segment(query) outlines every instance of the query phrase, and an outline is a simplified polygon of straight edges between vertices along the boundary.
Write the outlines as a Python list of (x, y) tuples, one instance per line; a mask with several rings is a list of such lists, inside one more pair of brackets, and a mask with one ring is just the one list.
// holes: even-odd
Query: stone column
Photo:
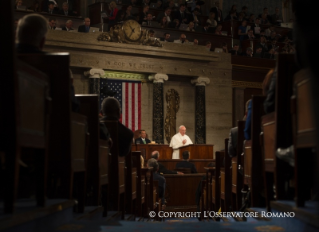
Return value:
[(153, 74), (149, 76), (149, 80), (153, 80), (153, 140), (157, 142), (157, 143), (164, 144), (164, 115), (163, 92), (163, 87), (164, 81), (168, 81), (168, 77), (166, 74), (158, 73), (157, 74)]
[(100, 95), (100, 77), (104, 75), (105, 73), (103, 69), (90, 69), (89, 71), (85, 71), (84, 74), (85, 76), (89, 76), (89, 90), (90, 94), (96, 94)]
[(206, 142), (206, 113), (205, 92), (205, 86), (210, 83), (210, 79), (206, 77), (198, 77), (196, 78), (191, 80), (191, 84), (195, 84), (196, 88), (195, 92), (195, 144), (205, 144)]

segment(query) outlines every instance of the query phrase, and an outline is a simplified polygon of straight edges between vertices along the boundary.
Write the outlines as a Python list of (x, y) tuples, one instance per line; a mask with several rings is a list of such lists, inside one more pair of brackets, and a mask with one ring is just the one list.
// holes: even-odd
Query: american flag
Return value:
[(141, 129), (141, 82), (126, 81), (107, 79), (101, 79), (100, 86), (101, 89), (100, 93), (100, 101), (102, 102), (105, 97), (106, 97), (103, 90), (106, 88), (111, 91), (116, 92), (115, 98), (120, 102), (121, 108), (121, 122), (127, 127), (133, 131)]

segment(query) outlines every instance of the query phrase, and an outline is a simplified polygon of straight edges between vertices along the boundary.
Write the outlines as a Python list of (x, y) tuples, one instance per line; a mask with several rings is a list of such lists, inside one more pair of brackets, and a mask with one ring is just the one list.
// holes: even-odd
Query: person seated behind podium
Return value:
[(71, 11), (69, 10), (69, 6), (68, 2), (64, 2), (62, 5), (62, 11), (61, 9), (59, 13), (60, 15), (69, 16), (75, 16), (75, 14)]
[(153, 168), (153, 180), (158, 181), (159, 191), (159, 196), (162, 200), (162, 209), (165, 209), (165, 194), (166, 184), (166, 180), (163, 176), (158, 173), (158, 170), (159, 166), (157, 161), (153, 158), (152, 158), (148, 160), (147, 165), (148, 168)]
[(65, 25), (66, 26), (62, 28), (62, 30), (67, 31), (75, 30), (72, 28), (73, 24), (72, 20), (67, 20)]
[[(118, 121), (118, 140), (119, 156), (123, 157), (127, 155), (130, 151), (133, 138), (134, 135), (132, 131), (119, 122), (119, 120), (121, 113), (121, 109), (120, 104), (116, 98), (112, 97), (108, 97), (103, 100), (102, 105), (102, 111), (103, 115), (101, 120), (104, 124), (107, 120), (113, 120)], [(113, 140), (115, 139), (114, 137)]]
[(48, 24), (46, 19), (42, 15), (36, 14), (28, 14), (19, 20), (17, 27), (16, 33), (16, 37), (17, 45), (16, 43), (17, 52), (21, 54), (22, 53), (45, 53), (42, 50), (46, 39), (46, 35), (48, 30)]
[(138, 138), (135, 140), (135, 144), (147, 144), (152, 142), (150, 140), (146, 138), (146, 132), (145, 130), (141, 130), (140, 133), (140, 138)]
[(190, 154), (189, 151), (184, 151), (182, 154), (183, 157), (183, 161), (180, 162), (176, 164), (176, 168), (189, 168), (191, 169), (191, 173), (198, 173), (194, 164), (189, 162), (189, 158)]
[(53, 1), (49, 1), (48, 4), (48, 8), (44, 11), (47, 12), (49, 14), (59, 14), (59, 12), (57, 8), (55, 7), (55, 3)]
[[(162, 174), (184, 174), (181, 172), (169, 170), (167, 170), (165, 166), (163, 164), (159, 163), (158, 163), (159, 165), (159, 173)], [(152, 158), (156, 159), (158, 162), (159, 157), (160, 156), (158, 151), (153, 151), (151, 157)]]
[(82, 32), (87, 33), (90, 31), (90, 18), (86, 17), (84, 20), (84, 25), (80, 25), (78, 28), (78, 32)]

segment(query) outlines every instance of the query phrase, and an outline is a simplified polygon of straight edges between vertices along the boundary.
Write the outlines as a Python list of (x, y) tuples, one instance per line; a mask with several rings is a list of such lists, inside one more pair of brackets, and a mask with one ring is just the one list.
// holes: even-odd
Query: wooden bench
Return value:
[[(89, 152), (87, 163), (87, 180), (86, 184), (87, 188), (87, 196), (86, 205), (90, 205), (97, 206), (102, 203), (104, 210), (103, 215), (106, 216), (107, 214), (107, 208), (106, 204), (107, 200), (107, 186), (109, 182), (109, 166), (110, 162), (109, 148), (108, 141), (100, 139), (100, 129), (98, 113), (99, 113), (99, 99), (98, 95), (86, 95), (82, 94), (80, 95), (76, 95), (76, 98), (80, 104), (79, 112), (87, 117), (88, 121), (88, 131), (90, 135)], [(103, 193), (101, 199), (101, 189)]]
[(109, 175), (109, 180), (110, 192), (109, 190), (110, 202), (113, 204), (111, 210), (116, 210), (121, 212), (121, 219), (124, 220), (125, 210), (125, 157), (119, 156), (119, 145), (120, 147), (119, 140), (118, 121), (110, 121), (108, 120), (104, 122), (108, 130), (113, 141), (113, 145), (110, 150), (111, 154), (111, 161)]
[(126, 159), (126, 186), (125, 184), (126, 190), (125, 189), (126, 194), (126, 198), (127, 212), (131, 214), (134, 214), (134, 219), (136, 215), (137, 191), (137, 166), (140, 166), (141, 164), (136, 162), (132, 162), (133, 157), (132, 153), (134, 152), (129, 152), (129, 154), (125, 157)]
[[(1, 124), (0, 129), (4, 136), (0, 147), (0, 151), (4, 151), (4, 157), (3, 164), (6, 168), (3, 174), (7, 177), (2, 180), (5, 182), (3, 190), (4, 204), (4, 213), (13, 213), (14, 209), (14, 203), (18, 192), (19, 174), (20, 165), (18, 160), (27, 161), (31, 160), (29, 164), (34, 165), (35, 169), (36, 185), (36, 202), (37, 206), (45, 207), (46, 189), (47, 165), (48, 139), (48, 125), (50, 100), (48, 94), (49, 86), (49, 80), (48, 76), (27, 64), (21, 61), (16, 61), (16, 73), (12, 78), (13, 83), (3, 82), (0, 84), (11, 91), (17, 97), (11, 99), (6, 96), (2, 96), (5, 101), (1, 101), (1, 111), (3, 112), (1, 118), (7, 125)], [(5, 106), (9, 103), (18, 108), (18, 118), (14, 117), (15, 111), (9, 113), (14, 120), (6, 119), (4, 113), (10, 109)], [(7, 90), (1, 88), (1, 93), (6, 93)], [(26, 188), (19, 191), (27, 191), (28, 186), (22, 186)], [(16, 133), (16, 139), (10, 136)]]
[(222, 212), (227, 212), (231, 211), (231, 197), (232, 189), (231, 191), (232, 186), (231, 175), (231, 157), (229, 157), (228, 150), (228, 144), (229, 138), (225, 139), (225, 144), (224, 167), (220, 169), (221, 182), (220, 186), (220, 190), (221, 208)]
[(241, 202), (242, 204), (241, 197), (241, 191), (243, 187), (243, 175), (238, 172), (239, 170), (239, 166), (242, 170), (243, 166), (243, 158), (242, 154), (243, 150), (244, 135), (245, 121), (238, 121), (237, 125), (238, 129), (237, 148), (237, 153), (236, 157), (233, 157), (231, 161), (231, 169), (232, 175), (231, 179), (232, 185), (231, 189), (232, 193), (232, 210), (237, 211), (241, 208)]
[(297, 207), (305, 207), (305, 201), (310, 198), (310, 192), (313, 185), (313, 175), (312, 164), (315, 160), (313, 150), (317, 145), (315, 141), (316, 132), (312, 106), (311, 91), (311, 83), (310, 79), (313, 75), (309, 69), (302, 69), (294, 75), (294, 94), (292, 98), (293, 130), (294, 139), (295, 163), (295, 199)]
[[(79, 136), (76, 133), (72, 135), (72, 127), (77, 124), (77, 120), (79, 120), (81, 124), (87, 124), (84, 118), (80, 116), (71, 116), (71, 85), (69, 65), (69, 53), (48, 53), (44, 54), (19, 55), (19, 59), (24, 61), (47, 74), (50, 79), (50, 96), (52, 99), (52, 111), (50, 119), (49, 141), (48, 166), (49, 170), (48, 197), (53, 198), (62, 198), (73, 199), (73, 173), (78, 172), (83, 174), (76, 174), (80, 179), (85, 178), (84, 169), (74, 171), (73, 167), (74, 149), (80, 147), (85, 148), (89, 136), (85, 133), (85, 140), (82, 136), (80, 140), (86, 142), (83, 144), (78, 144), (78, 147), (72, 145), (72, 141), (77, 143), (74, 136)], [(79, 199), (79, 212), (84, 211), (84, 200)], [(77, 189), (77, 198), (81, 198), (85, 195), (85, 189), (83, 189), (84, 193)], [(85, 152), (81, 150), (81, 158), (86, 162)], [(83, 136), (85, 125), (82, 129), (80, 135)], [(78, 185), (82, 185), (81, 180)]]
[(251, 198), (251, 206), (253, 207), (262, 206), (261, 197), (260, 193), (263, 187), (262, 158), (259, 136), (261, 131), (260, 126), (261, 128), (261, 116), (264, 114), (263, 103), (266, 97), (262, 96), (253, 96), (252, 99), (251, 127), (251, 140), (246, 141), (244, 146), (244, 184), (247, 185), (250, 190)]

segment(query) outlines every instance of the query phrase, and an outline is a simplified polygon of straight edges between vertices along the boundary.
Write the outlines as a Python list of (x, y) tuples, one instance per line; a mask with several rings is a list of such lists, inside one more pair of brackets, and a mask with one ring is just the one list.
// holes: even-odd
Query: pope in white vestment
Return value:
[(183, 146), (186, 146), (193, 143), (189, 137), (185, 134), (186, 132), (186, 127), (182, 125), (182, 126), (179, 127), (179, 133), (175, 134), (172, 138), (170, 144), (170, 148), (171, 146), (173, 150), (172, 159), (179, 159), (179, 148)]

